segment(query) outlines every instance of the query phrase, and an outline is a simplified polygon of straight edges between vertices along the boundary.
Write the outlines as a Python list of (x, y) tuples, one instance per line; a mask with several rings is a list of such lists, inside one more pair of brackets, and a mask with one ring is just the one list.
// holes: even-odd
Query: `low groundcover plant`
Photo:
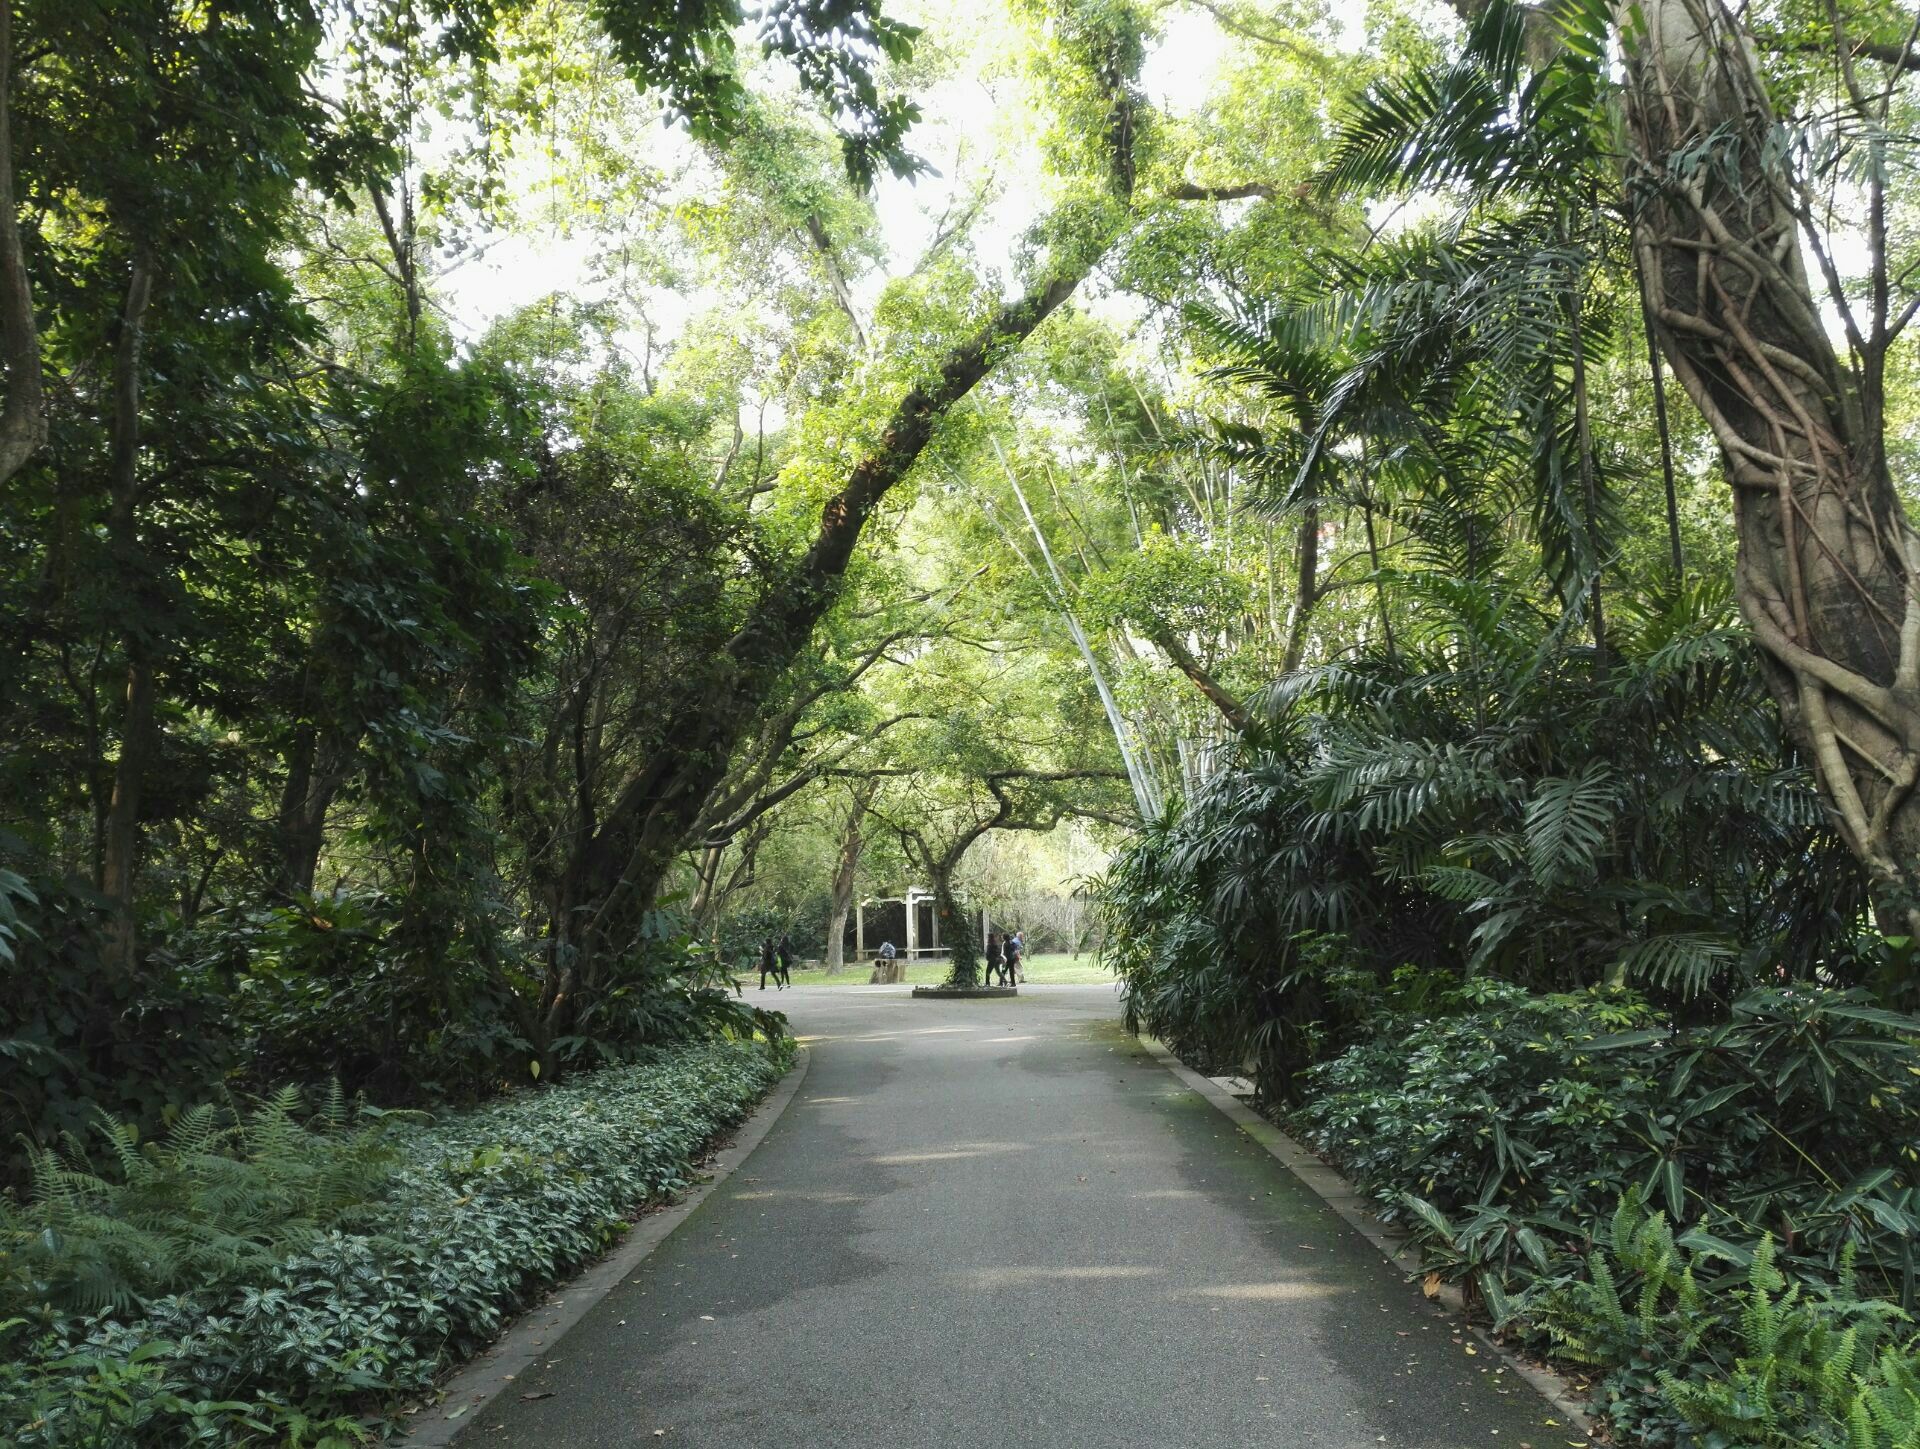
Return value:
[[(410, 1118), (342, 1123), (336, 1106), (307, 1127), (292, 1126), (284, 1098), (240, 1119), (216, 1142), (204, 1119), (144, 1150), (106, 1124), (121, 1164), (98, 1177), (79, 1166), (78, 1147), (39, 1162), (33, 1199), (20, 1208), (0, 1203), (0, 1442), (24, 1446), (278, 1443), (315, 1446), (371, 1441), (402, 1397), (426, 1391), (438, 1371), (486, 1344), (533, 1295), (606, 1248), (636, 1210), (688, 1186), (701, 1152), (737, 1122), (791, 1064), (792, 1044), (731, 1041), (663, 1048), (642, 1060), (431, 1122)], [(222, 1242), (207, 1222), (246, 1222), (247, 1230)], [(319, 1183), (333, 1194), (324, 1202), (301, 1200), (302, 1186)]]

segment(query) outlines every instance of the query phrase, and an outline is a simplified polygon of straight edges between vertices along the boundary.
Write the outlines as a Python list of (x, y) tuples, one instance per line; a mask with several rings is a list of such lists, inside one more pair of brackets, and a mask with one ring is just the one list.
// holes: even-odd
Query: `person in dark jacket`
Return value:
[(791, 986), (791, 971), (795, 955), (789, 934), (783, 932), (777, 947), (777, 956), (779, 964), (779, 974), (785, 985)]
[(1019, 980), (1023, 946), (1019, 932), (1008, 936), (1004, 944), (1005, 976), (1009, 984), (1014, 984)]
[(985, 984), (993, 985), (996, 975), (1005, 975), (1005, 961), (1002, 944), (997, 933), (990, 932), (987, 937), (985, 952), (986, 969), (985, 974)]
[(781, 979), (781, 974), (774, 939), (770, 936), (763, 939), (760, 951), (760, 990), (765, 991), (768, 976), (773, 974), (777, 989), (784, 989)]

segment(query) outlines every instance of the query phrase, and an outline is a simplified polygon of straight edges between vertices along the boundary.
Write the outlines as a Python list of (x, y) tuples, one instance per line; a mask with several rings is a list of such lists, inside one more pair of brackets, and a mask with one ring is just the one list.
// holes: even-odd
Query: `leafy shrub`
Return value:
[(350, 1111), (337, 1088), (312, 1119), (313, 1131), (296, 1120), (299, 1094), (290, 1088), (242, 1116), (202, 1104), (180, 1115), (162, 1142), (141, 1145), (136, 1128), (100, 1116), (96, 1135), (110, 1152), (109, 1177), (100, 1176), (75, 1139), (62, 1151), (34, 1150), (32, 1196), (22, 1209), (0, 1202), (0, 1264), (17, 1277), (7, 1296), (68, 1311), (130, 1310), (144, 1297), (186, 1289), (217, 1291), (257, 1278), (328, 1225), (361, 1211), (385, 1185), (395, 1159), (388, 1135), (370, 1126), (351, 1130)]
[(724, 957), (693, 940), (687, 921), (676, 913), (656, 910), (648, 914), (638, 946), (613, 964), (594, 1000), (581, 1010), (575, 1032), (551, 1042), (553, 1056), (569, 1067), (604, 1065), (626, 1061), (658, 1044), (732, 1036), (748, 1040), (759, 1035), (771, 1039), (785, 1033), (785, 1017), (751, 1005), (736, 993)]
[(1421, 982), (1423, 1011), (1382, 1010), (1364, 1041), (1305, 1075), (1307, 1101), (1291, 1119), (1307, 1139), (1409, 1224), (1430, 1269), (1462, 1282), (1499, 1324), (1602, 1369), (1601, 1408), (1631, 1443), (1690, 1445), (1850, 1444), (1901, 1445), (1912, 1430), (1913, 1351), (1898, 1331), (1914, 1293), (1915, 1183), (1911, 1148), (1920, 1129), (1920, 1021), (1877, 1008), (1865, 994), (1804, 986), (1756, 988), (1735, 1000), (1719, 1022), (1682, 1028), (1632, 994), (1619, 990), (1541, 997), (1492, 981), (1436, 990)]
[[(1554, 612), (1499, 579), (1395, 580), (1417, 607), (1410, 631), (1360, 645), (1335, 663), (1287, 674), (1266, 693), (1262, 720), (1166, 818), (1150, 824), (1114, 857), (1097, 898), (1129, 1018), (1189, 1056), (1249, 1071), (1270, 1100), (1298, 1100), (1301, 1070), (1349, 1045), (1365, 1020), (1344, 1011), (1333, 977), (1359, 972), (1379, 993), (1399, 967), (1485, 976), (1552, 993), (1620, 980), (1679, 1013), (1781, 978), (1859, 985), (1875, 968), (1854, 947), (1866, 901), (1861, 873), (1826, 823), (1804, 771), (1780, 763), (1786, 750), (1750, 644), (1734, 624), (1725, 587), (1623, 589), (1616, 600), (1608, 669), (1600, 672)], [(1714, 849), (1697, 848), (1700, 820), (1714, 821)], [(1636, 742), (1631, 770), (1618, 765), (1622, 739)]]
[[(1539, 1218), (1535, 1229), (1577, 1238), (1630, 1191), (1663, 1205), (1670, 1220), (1738, 1241), (1774, 1233), (1801, 1272), (1833, 1278), (1844, 1252), (1854, 1252), (1877, 1293), (1910, 1303), (1915, 1290), (1908, 1242), (1916, 1232), (1914, 1161), (1897, 1149), (1920, 1135), (1920, 1020), (1878, 1009), (1864, 993), (1809, 987), (1756, 989), (1735, 1000), (1721, 1023), (1680, 1029), (1630, 993), (1610, 990), (1539, 998), (1500, 983), (1475, 982), (1437, 997), (1434, 1012), (1380, 1017), (1368, 1039), (1305, 1076), (1309, 1099), (1293, 1119), (1307, 1140), (1378, 1196), (1389, 1216), (1411, 1216), (1416, 1231), (1445, 1246), (1453, 1214), (1494, 1212)], [(1526, 1262), (1514, 1262), (1517, 1279), (1510, 1289), (1531, 1277)], [(1428, 1203), (1449, 1225), (1409, 1203)]]
[[(423, 949), (403, 902), (378, 891), (340, 891), (281, 904), (228, 906), (206, 913), (191, 930), (177, 933), (169, 947), (198, 976), (215, 983), (226, 1005), (225, 1029), (233, 1036), (254, 1079), (315, 1084), (337, 1079), (386, 1101), (461, 1100), (494, 1091), (502, 1081), (521, 1082), (531, 1047), (515, 1024), (501, 974), (475, 958), (473, 932), (458, 932)], [(490, 950), (510, 951), (512, 942), (501, 932)]]
[(1763, 1446), (1767, 1449), (1899, 1449), (1920, 1442), (1920, 1346), (1910, 1317), (1892, 1304), (1860, 1297), (1848, 1261), (1832, 1284), (1791, 1280), (1778, 1266), (1774, 1240), (1765, 1236), (1751, 1252), (1707, 1242), (1691, 1248), (1686, 1237), (1677, 1240), (1662, 1214), (1647, 1212), (1636, 1194), (1623, 1201), (1585, 1275), (1545, 1293), (1537, 1311), (1565, 1356), (1597, 1366), (1604, 1376), (1596, 1399), (1615, 1429), (1638, 1443)]
[(1627, 1173), (1641, 1148), (1634, 1129), (1659, 1094), (1646, 1053), (1596, 1053), (1593, 1043), (1656, 1019), (1647, 1004), (1624, 990), (1541, 997), (1499, 982), (1473, 982), (1441, 996), (1442, 1013), (1384, 1018), (1374, 1036), (1306, 1075), (1307, 1101), (1296, 1117), (1306, 1139), (1366, 1187), (1377, 1191), (1388, 1216), (1404, 1215), (1407, 1194), (1429, 1200), (1445, 1213), (1489, 1202), (1578, 1222), (1605, 1216), (1625, 1188)]
[(734, 999), (726, 981), (670, 912), (651, 912), (644, 941), (614, 964), (566, 1038), (538, 1044), (515, 1008), (534, 974), (506, 932), (458, 932), (424, 942), (401, 901), (377, 891), (344, 891), (273, 905), (226, 905), (204, 910), (192, 925), (152, 930), (157, 949), (134, 974), (99, 971), (101, 903), (83, 884), (31, 880), (0, 865), (0, 1060), (8, 1069), (0, 1107), (0, 1183), (26, 1183), (36, 1147), (91, 1137), (102, 1112), (149, 1142), (225, 1085), (291, 1082), (315, 1093), (338, 1081), (348, 1093), (400, 1105), (469, 1102), (527, 1082), (535, 1059), (552, 1071), (627, 1062), (658, 1046), (713, 1037), (776, 1034), (781, 1021)]
[(52, 1142), (62, 1134), (87, 1132), (98, 1111), (131, 1121), (147, 1135), (161, 1128), (169, 1116), (203, 1097), (233, 1066), (232, 1040), (222, 1024), (227, 1008), (205, 979), (168, 958), (154, 959), (138, 976), (100, 971), (104, 903), (85, 883), (23, 874), (5, 868), (10, 837), (0, 830), (0, 1062), (6, 1067), (0, 1112), (0, 1183), (25, 1167), (20, 1140)]
[[(639, 1062), (504, 1099), (431, 1125), (385, 1123), (380, 1140), (394, 1153), (385, 1181), (363, 1201), (306, 1215), (316, 1230), (245, 1283), (226, 1278), (146, 1300), (138, 1310), (48, 1317), (29, 1306), (0, 1326), (0, 1441), (28, 1446), (118, 1446), (231, 1442), (345, 1443), (346, 1425), (370, 1432), (378, 1408), (398, 1395), (423, 1391), (439, 1369), (485, 1343), (538, 1291), (606, 1247), (638, 1206), (687, 1185), (702, 1147), (739, 1119), (790, 1063), (792, 1044), (782, 1037), (769, 1047), (730, 1041), (662, 1049)], [(69, 1242), (69, 1251), (101, 1255), (100, 1249)], [(349, 1133), (339, 1150), (363, 1150)]]

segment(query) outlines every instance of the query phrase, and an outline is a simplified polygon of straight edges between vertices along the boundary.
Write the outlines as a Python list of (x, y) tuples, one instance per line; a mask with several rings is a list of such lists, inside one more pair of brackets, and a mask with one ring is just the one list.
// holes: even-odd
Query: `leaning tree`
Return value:
[(838, 598), (868, 521), (912, 475), (946, 417), (1068, 300), (1120, 235), (1131, 213), (1142, 23), (1128, 8), (1067, 4), (1046, 9), (1060, 64), (1052, 76), (1062, 105), (1097, 120), (1086, 140), (1098, 175), (1091, 192), (1063, 202), (1043, 228), (1047, 254), (1025, 294), (985, 309), (984, 319), (899, 390), (898, 399), (824, 499), (810, 541), (720, 648), (702, 686), (660, 700), (659, 749), (629, 775), (572, 857), (548, 904), (553, 927), (540, 1012), (543, 1033), (563, 1031), (580, 999), (591, 997), (642, 925), (679, 853), (692, 841), (740, 743), (759, 719), (758, 705), (800, 658)]

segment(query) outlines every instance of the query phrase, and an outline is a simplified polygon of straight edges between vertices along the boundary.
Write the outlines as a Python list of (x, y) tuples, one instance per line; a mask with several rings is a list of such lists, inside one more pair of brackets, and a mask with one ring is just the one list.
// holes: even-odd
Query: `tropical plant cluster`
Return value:
[[(1470, 1300), (1524, 1341), (1592, 1368), (1609, 1421), (1634, 1442), (1682, 1442), (1708, 1391), (1797, 1369), (1837, 1374), (1830, 1398), (1802, 1406), (1800, 1429), (1733, 1442), (1844, 1443), (1860, 1383), (1882, 1349), (1912, 1372), (1916, 1212), (1907, 1153), (1920, 1126), (1920, 1060), (1910, 1018), (1878, 1007), (1870, 993), (1815, 986), (1753, 988), (1734, 1000), (1724, 1020), (1688, 1027), (1625, 988), (1543, 996), (1486, 977), (1454, 985), (1418, 980), (1410, 968), (1362, 1042), (1307, 1073), (1306, 1099), (1291, 1119), (1307, 1142), (1377, 1196), (1384, 1216), (1407, 1225), (1434, 1272), (1462, 1282)], [(1759, 1366), (1746, 1317), (1764, 1289), (1776, 1307), (1798, 1306), (1837, 1338), (1855, 1323), (1867, 1330), (1856, 1359), (1835, 1367), (1793, 1358), (1823, 1345), (1786, 1343), (1778, 1370)], [(1650, 1314), (1643, 1338), (1628, 1336), (1606, 1306), (1611, 1291)], [(1683, 1333), (1655, 1332), (1651, 1321), (1670, 1311)], [(1904, 1405), (1901, 1432), (1911, 1431), (1920, 1405)], [(1623, 1287), (1613, 1276), (1626, 1262), (1636, 1276)], [(1666, 1278), (1644, 1276), (1664, 1252)], [(1756, 1400), (1748, 1432), (1768, 1417)], [(1658, 1253), (1645, 1235), (1667, 1234)]]
[(102, 1118), (92, 1134), (35, 1155), (31, 1197), (0, 1209), (0, 1434), (9, 1444), (89, 1446), (267, 1443), (338, 1446), (376, 1441), (400, 1404), (431, 1390), (436, 1373), (488, 1343), (519, 1308), (609, 1246), (635, 1212), (689, 1185), (699, 1156), (779, 1078), (793, 1060), (791, 1039), (668, 1047), (545, 1090), (527, 1091), (432, 1122), (354, 1110), (336, 1094), (309, 1116), (290, 1092), (246, 1111), (191, 1110), (159, 1140), (146, 1143), (131, 1126)]
[[(1913, 1329), (1911, 1071), (1920, 884), (1920, 543), (1907, 516), (1915, 462), (1920, 36), (1891, 0), (1500, 0), (1324, 6), (1261, 0), (914, 0), (912, 24), (871, 4), (536, 5), (523, 0), (12, 0), (0, 26), (0, 1177), (30, 1216), (33, 1175), (127, 1207), (199, 1194), (164, 1250), (114, 1231), (20, 1250), (48, 1300), (150, 1316), (211, 1266), (246, 1275), (360, 1228), (315, 1206), (272, 1212), (230, 1180), (251, 1132), (300, 1202), (363, 1202), (378, 1147), (303, 1156), (289, 1104), (237, 1121), (196, 1104), (292, 1084), (396, 1109), (469, 1101), (776, 1026), (731, 998), (725, 969), (776, 929), (836, 967), (857, 901), (929, 891), (959, 980), (976, 970), (975, 909), (1051, 896), (1076, 944), (1088, 878), (1131, 1023), (1235, 1073), (1372, 1187), (1510, 1331), (1594, 1362), (1620, 1435), (1700, 1443), (1899, 1441)], [(191, 1417), (170, 1350), (128, 1350), (95, 1404)], [(162, 1156), (96, 1172), (46, 1155), (104, 1112)], [(441, 1328), (417, 1318), (388, 1351), (369, 1393), (415, 1372)], [(10, 1329), (92, 1353), (70, 1319)], [(347, 1296), (366, 1276), (337, 1257), (311, 1268)]]
[[(1308, 637), (1288, 645), (1208, 760), (1114, 859), (1100, 901), (1129, 1021), (1211, 1068), (1251, 1076), (1263, 1101), (1412, 1230), (1431, 1268), (1513, 1339), (1588, 1368), (1602, 1418), (1623, 1443), (1895, 1445), (1920, 1435), (1913, 1256), (1919, 1224), (1912, 915), (1896, 838), (1911, 802), (1905, 782), (1814, 679), (1862, 701), (1847, 669), (1893, 684), (1900, 649), (1873, 666), (1842, 635), (1883, 627), (1837, 604), (1871, 592), (1869, 555), (1842, 564), (1852, 583), (1814, 583), (1837, 555), (1794, 510), (1885, 486), (1873, 463), (1840, 481), (1758, 485), (1740, 428), (1791, 409), (1736, 356), (1735, 333), (1796, 378), (1822, 375), (1843, 423), (1897, 432), (1884, 362), (1902, 326), (1863, 311), (1840, 349), (1810, 317), (1819, 304), (1848, 316), (1896, 283), (1906, 243), (1889, 240), (1860, 279), (1820, 262), (1786, 265), (1728, 303), (1737, 208), (1781, 202), (1771, 244), (1818, 259), (1855, 228), (1881, 237), (1890, 153), (1853, 150), (1850, 127), (1910, 114), (1901, 50), (1874, 50), (1875, 86), (1828, 86), (1894, 18), (1882, 8), (1672, 5), (1472, 5), (1454, 43), (1347, 99), (1311, 184), (1326, 199), (1425, 209), (1323, 259), (1318, 275), (1186, 308), (1233, 406), (1216, 409), (1208, 452), (1242, 479), (1249, 513), (1294, 524)], [(1743, 321), (1825, 283), (1824, 297), (1756, 341)], [(1738, 529), (1704, 523), (1702, 482), (1733, 488)], [(1779, 506), (1790, 522), (1769, 535), (1752, 510)], [(1773, 442), (1790, 452), (1805, 434), (1794, 421)]]

